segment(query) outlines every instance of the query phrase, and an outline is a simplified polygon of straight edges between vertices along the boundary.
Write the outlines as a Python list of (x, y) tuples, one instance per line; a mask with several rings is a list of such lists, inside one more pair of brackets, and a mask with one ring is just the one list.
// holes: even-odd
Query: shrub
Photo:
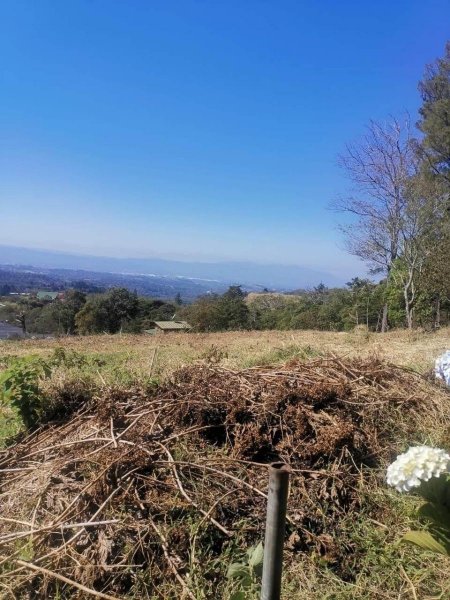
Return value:
[(31, 357), (32, 358), (16, 359), (9, 368), (0, 375), (0, 402), (4, 403), (8, 403), (17, 408), (24, 423), (27, 428), (32, 428), (38, 423), (40, 415), (43, 410), (45, 402), (45, 396), (41, 389), (40, 384), (41, 380), (50, 376), (51, 370), (50, 366), (42, 359)]

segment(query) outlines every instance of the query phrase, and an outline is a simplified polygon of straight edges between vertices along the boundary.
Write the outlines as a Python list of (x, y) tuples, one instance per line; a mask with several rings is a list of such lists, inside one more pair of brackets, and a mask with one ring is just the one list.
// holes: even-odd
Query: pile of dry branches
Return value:
[[(293, 362), (283, 367), (260, 368), (232, 371), (203, 363), (180, 369), (168, 383), (154, 390), (103, 388), (65, 420), (47, 425), (20, 440), (0, 455), (0, 553), (2, 594), (7, 598), (98, 597), (103, 598), (168, 596), (163, 582), (177, 583), (180, 595), (192, 598), (192, 569), (201, 568), (194, 556), (207, 545), (210, 558), (218, 557), (239, 534), (240, 544), (262, 539), (267, 483), (266, 463), (280, 459), (291, 464), (294, 473), (289, 501), (289, 547), (292, 552), (314, 549), (338, 565), (352, 549), (341, 547), (338, 537), (340, 517), (360, 508), (357, 484), (362, 467), (381, 467), (408, 438), (418, 442), (417, 433), (428, 422), (447, 419), (448, 392), (435, 388), (421, 376), (379, 361), (345, 361), (332, 357), (308, 362)], [(225, 571), (218, 567), (208, 575), (219, 583)]]

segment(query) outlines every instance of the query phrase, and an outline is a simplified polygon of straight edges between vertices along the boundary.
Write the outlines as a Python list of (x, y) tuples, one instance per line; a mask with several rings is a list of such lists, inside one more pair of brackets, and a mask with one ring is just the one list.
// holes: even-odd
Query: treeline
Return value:
[(141, 296), (124, 288), (114, 288), (104, 293), (98, 294), (86, 294), (78, 290), (68, 290), (62, 298), (51, 301), (43, 301), (30, 297), (20, 297), (14, 300), (5, 299), (0, 308), (0, 320), (7, 321), (21, 326), (24, 333), (63, 335), (109, 333), (113, 334), (120, 331), (132, 333), (138, 333), (149, 328), (152, 321), (172, 319), (176, 313), (178, 297), (173, 303)]
[[(267, 293), (246, 295), (239, 286), (232, 286), (223, 296), (210, 295), (199, 298), (193, 303), (179, 310), (176, 315), (188, 321), (196, 331), (255, 330), (290, 330), (301, 329), (347, 331), (351, 330), (358, 326), (363, 326), (371, 331), (381, 331), (382, 327), (385, 302), (388, 301), (390, 326), (396, 328), (405, 327), (406, 317), (401, 287), (393, 282), (388, 284), (386, 280), (376, 283), (366, 279), (355, 278), (344, 287), (330, 289), (321, 284), (311, 290), (292, 295)], [(416, 307), (416, 321), (419, 326), (429, 329), (436, 328), (436, 307), (425, 296), (418, 299)], [(440, 316), (441, 324), (450, 324), (450, 301), (441, 302)]]
[[(311, 290), (299, 292), (295, 294), (255, 293), (246, 294), (240, 286), (232, 286), (222, 295), (211, 294), (200, 297), (191, 304), (183, 304), (179, 295), (171, 302), (140, 296), (124, 288), (114, 288), (102, 294), (86, 294), (77, 290), (69, 290), (61, 299), (42, 301), (32, 297), (19, 297), (13, 300), (2, 299), (0, 310), (0, 320), (20, 325), (26, 334), (75, 335), (110, 333), (139, 333), (152, 328), (152, 322), (176, 319), (186, 320), (196, 332), (210, 332), (243, 330), (298, 329), (349, 331), (361, 325), (371, 331), (382, 331), (384, 308), (388, 303), (390, 325), (397, 328), (404, 327), (407, 321), (401, 286), (393, 278), (390, 282), (386, 280), (376, 283), (366, 279), (355, 278), (343, 288), (327, 288), (323, 283)], [(426, 294), (418, 297), (415, 308), (415, 318), (417, 325), (430, 329), (436, 327), (436, 306)], [(440, 324), (450, 323), (450, 301), (441, 299), (440, 306)]]
[(426, 68), (425, 75), (419, 86), (422, 101), (416, 126), (408, 115), (398, 119), (390, 118), (384, 122), (370, 122), (363, 137), (348, 146), (340, 158), (340, 165), (351, 182), (351, 190), (333, 202), (333, 208), (348, 215), (350, 219), (342, 227), (349, 252), (361, 258), (373, 273), (384, 277), (384, 297), (381, 331), (398, 324), (397, 294), (401, 297), (401, 319), (410, 328), (419, 324), (425, 313), (439, 327), (443, 308), (448, 305), (450, 293), (450, 41), (444, 55)]

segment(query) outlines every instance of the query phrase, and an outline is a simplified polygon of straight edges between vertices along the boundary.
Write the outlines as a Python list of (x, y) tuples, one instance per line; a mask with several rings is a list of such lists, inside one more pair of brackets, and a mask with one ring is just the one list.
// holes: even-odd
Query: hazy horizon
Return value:
[[(114, 251), (102, 253), (93, 251), (88, 251), (88, 249), (68, 250), (60, 248), (54, 248), (49, 245), (44, 245), (40, 246), (24, 244), (7, 244), (2, 241), (0, 244), (0, 265), (2, 260), (1, 251), (4, 248), (10, 248), (23, 249), (35, 252), (51, 253), (65, 256), (80, 257), (91, 257), (124, 260), (149, 260), (176, 261), (188, 263), (195, 262), (207, 264), (234, 263), (242, 263), (269, 266), (292, 266), (309, 268), (307, 263), (300, 260), (268, 260), (245, 258), (235, 258), (223, 256), (205, 255), (198, 253), (191, 253), (193, 254), (169, 252), (164, 253), (158, 252), (114, 252)], [(361, 260), (356, 257), (348, 257), (353, 260), (357, 274), (368, 272), (368, 269)]]
[(178, 260), (160, 256), (132, 257), (103, 256), (87, 254), (61, 252), (44, 249), (0, 245), (0, 266), (33, 267), (31, 268), (54, 270), (62, 269), (135, 275), (152, 275), (207, 280), (211, 281), (269, 286), (279, 289), (295, 289), (314, 286), (321, 283), (331, 286), (340, 286), (359, 273), (353, 273), (348, 276), (330, 271), (309, 268), (301, 265), (253, 262), (254, 261), (210, 261)]

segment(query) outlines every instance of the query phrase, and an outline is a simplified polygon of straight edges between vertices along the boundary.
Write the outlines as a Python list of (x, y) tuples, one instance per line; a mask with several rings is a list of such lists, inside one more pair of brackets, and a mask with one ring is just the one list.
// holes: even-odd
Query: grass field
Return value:
[[(417, 526), (415, 513), (419, 500), (410, 494), (402, 495), (386, 487), (384, 479), (386, 457), (392, 457), (409, 443), (427, 443), (445, 446), (450, 438), (448, 394), (430, 382), (407, 372), (405, 385), (394, 383), (390, 393), (395, 407), (374, 413), (375, 438), (390, 440), (378, 447), (384, 458), (373, 467), (355, 465), (345, 448), (323, 465), (332, 481), (343, 464), (354, 473), (348, 481), (359, 507), (337, 514), (330, 536), (325, 525), (317, 546), (341, 548), (340, 571), (333, 567), (333, 552), (294, 551), (295, 537), (289, 537), (282, 597), (294, 600), (445, 600), (450, 597), (447, 559), (397, 544), (404, 530)], [(150, 380), (165, 384), (181, 366), (195, 363), (219, 366), (224, 379), (216, 391), (227, 383), (223, 368), (236, 371), (233, 377), (240, 382), (241, 369), (285, 363), (296, 358), (309, 362), (319, 357), (333, 355), (342, 360), (374, 358), (425, 374), (432, 369), (436, 357), (450, 347), (450, 327), (433, 333), (394, 331), (381, 335), (359, 330), (348, 333), (301, 331), (232, 332), (208, 334), (126, 335), (73, 337), (45, 340), (7, 341), (0, 343), (0, 371), (13, 363), (14, 357), (38, 356), (54, 362), (51, 378), (43, 382), (44, 395), (60, 399), (81, 389), (100, 404), (109, 405), (114, 383), (134, 400), (134, 390), (144, 389)], [(247, 546), (249, 533), (256, 524), (261, 536), (262, 519), (253, 519), (250, 511), (244, 519), (231, 522), (237, 537), (212, 558), (215, 537), (207, 530), (196, 548), (197, 530), (205, 528), (205, 517), (187, 509), (174, 493), (174, 506), (155, 513), (173, 544), (188, 543), (188, 561), (181, 568), (190, 574), (186, 579), (196, 600), (232, 597), (225, 575), (229, 563), (241, 559)], [(199, 460), (202, 453), (214, 460), (230, 460), (232, 449), (208, 447), (194, 439), (179, 437), (176, 428), (170, 438), (176, 460)], [(292, 493), (290, 509), (294, 515), (308, 505), (318, 523), (327, 521), (328, 502), (308, 495), (319, 490), (312, 477), (307, 491), (300, 479), (296, 480)], [(134, 583), (134, 593), (119, 596), (128, 599), (180, 598), (183, 593), (170, 571), (161, 575), (163, 586), (152, 595), (142, 595), (149, 585), (144, 572)], [(10, 564), (0, 549), (0, 587), (8, 591), (2, 597), (29, 597), (14, 594), (14, 561)], [(12, 517), (28, 522), (38, 511), (33, 490), (28, 508), (22, 496)], [(22, 426), (17, 414), (9, 414), (3, 436), (11, 436)], [(71, 586), (64, 587), (50, 598), (82, 598)], [(420, 399), (417, 410), (409, 414), (401, 408), (415, 396)], [(28, 545), (18, 547), (19, 557), (30, 561), (34, 556)], [(196, 384), (199, 396), (209, 402), (209, 390), (203, 395), (201, 374)], [(41, 495), (58, 486), (57, 478), (43, 485)], [(110, 434), (108, 416), (105, 429), (96, 431), (100, 441)], [(404, 435), (383, 438), (391, 425)], [(198, 481), (206, 490), (198, 496), (199, 503), (207, 497), (209, 482)], [(259, 594), (253, 591), (237, 598), (256, 600)], [(43, 509), (41, 519), (44, 524), (52, 513)], [(330, 410), (331, 420), (347, 414)], [(10, 491), (10, 511), (14, 505), (14, 493)], [(362, 390), (361, 415), (364, 410), (365, 395)], [(42, 445), (48, 445), (44, 426)], [(193, 484), (186, 472), (185, 485)], [(295, 506), (291, 503), (294, 497), (301, 498)], [(63, 359), (58, 365), (54, 358), (62, 355)], [(55, 455), (56, 463), (67, 460)], [(10, 531), (4, 523), (4, 532), (10, 536)], [(114, 517), (123, 510), (119, 504)], [(81, 571), (71, 577), (79, 580)], [(88, 419), (96, 420), (95, 411)], [(395, 409), (398, 395), (401, 404)]]
[(435, 358), (450, 347), (450, 328), (431, 333), (418, 331), (409, 332), (405, 330), (393, 331), (386, 334), (376, 334), (358, 330), (351, 333), (311, 331), (263, 331), (187, 334), (172, 333), (158, 336), (136, 335), (104, 335), (72, 337), (44, 340), (7, 341), (0, 343), (0, 357), (33, 355), (48, 356), (58, 347), (86, 354), (108, 357), (137, 373), (147, 373), (151, 370), (153, 375), (165, 377), (179, 367), (199, 359), (210, 358), (219, 362), (226, 367), (235, 368), (280, 362), (298, 356), (333, 353), (340, 356), (357, 357), (377, 356), (390, 362), (424, 372), (433, 366)]

